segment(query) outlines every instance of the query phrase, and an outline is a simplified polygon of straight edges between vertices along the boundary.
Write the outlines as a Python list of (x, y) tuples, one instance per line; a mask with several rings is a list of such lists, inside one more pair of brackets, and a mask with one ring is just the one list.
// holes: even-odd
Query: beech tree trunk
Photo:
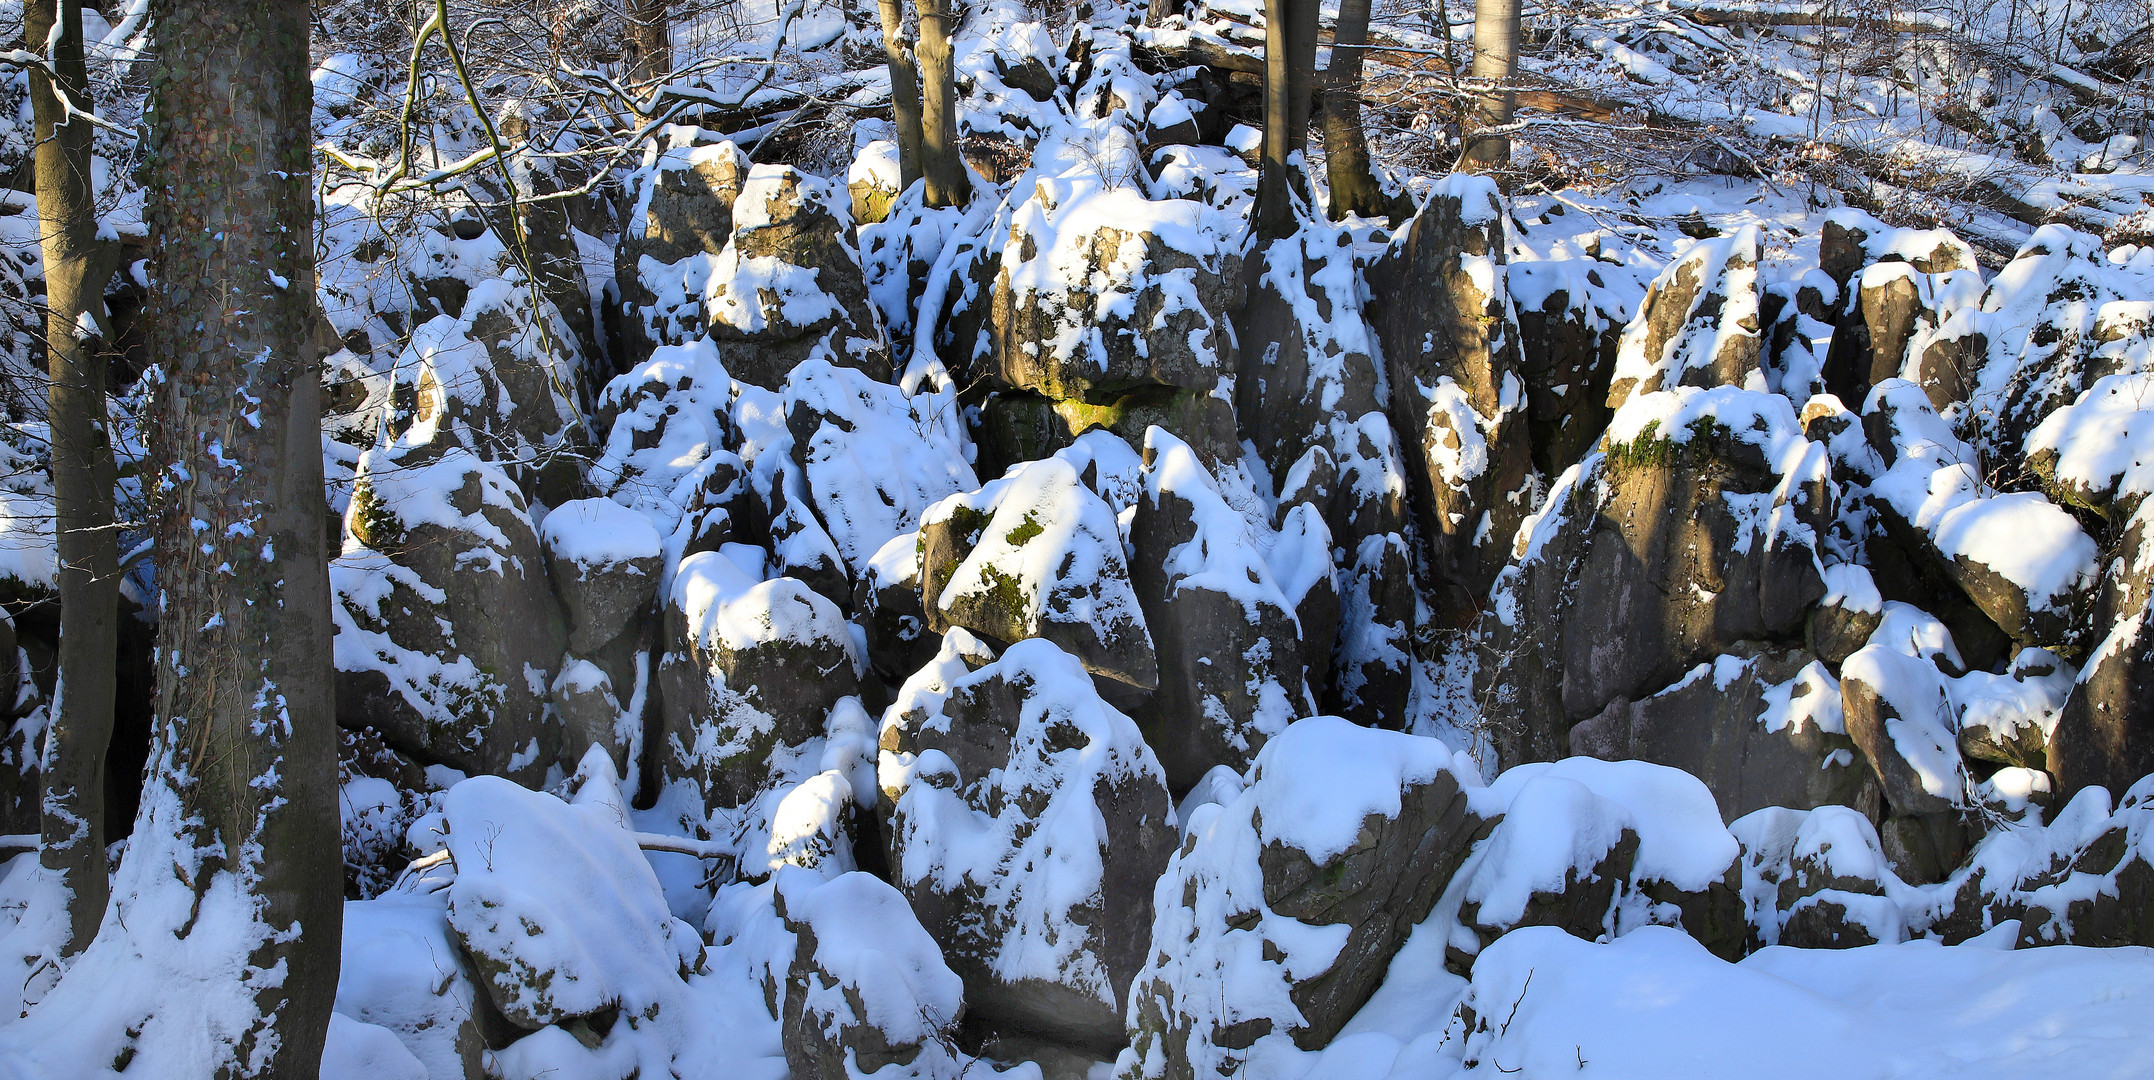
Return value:
[(1294, 232), (1293, 199), (1299, 194), (1291, 155), (1306, 148), (1315, 76), (1314, 64), (1319, 10), (1316, 0), (1266, 0), (1265, 126), (1260, 161), (1258, 193), (1251, 226), (1258, 241), (1281, 238)]
[(630, 25), (630, 43), (633, 49), (629, 75), (632, 82), (646, 83), (664, 80), (672, 74), (672, 51), (669, 0), (629, 0), (626, 12)]
[[(156, 485), (156, 564), (161, 597), (153, 755), (133, 852), (176, 845), (196, 863), (169, 870), (200, 899), (213, 887), (242, 887), (254, 902), (256, 931), (243, 962), (284, 976), (254, 983), (256, 1011), (223, 1075), (308, 1080), (316, 1078), (338, 978), (343, 901), (317, 358), (309, 344), (313, 286), (308, 4), (302, 0), (164, 0), (157, 17), (158, 65), (151, 84), (148, 211), (153, 248), (152, 343), (164, 373), (153, 407), (149, 456), (163, 467)], [(215, 951), (233, 932), (226, 926), (201, 947)]]
[(1322, 127), (1330, 192), (1329, 216), (1336, 221), (1350, 214), (1368, 216), (1387, 214), (1390, 208), (1372, 166), (1361, 115), (1361, 86), (1372, 0), (1341, 0), (1331, 59), (1324, 78)]
[(76, 954), (94, 936), (109, 898), (104, 772), (114, 719), (118, 559), (113, 500), (115, 466), (107, 430), (104, 361), (96, 327), (103, 323), (102, 292), (112, 266), (99, 241), (91, 178), (92, 126), (79, 116), (70, 121), (61, 93), (81, 112), (90, 112), (79, 0), (31, 0), (25, 12), (26, 41), (37, 47), (52, 42), (53, 75), (32, 68), (31, 86), (35, 131), (35, 179), (47, 299), (48, 416), (54, 490), (60, 624), (58, 676), (42, 760), (41, 863), (69, 893), (62, 956)]
[(923, 131), (919, 65), (903, 25), (903, 0), (878, 0), (887, 68), (890, 80), (893, 118), (900, 153), (901, 193), (922, 178), (922, 153)]
[[(1496, 82), (1498, 86), (1479, 95), (1475, 109), (1476, 128), (1482, 130), (1509, 125), (1515, 116), (1516, 93), (1512, 83), (1516, 76), (1520, 34), (1520, 0), (1476, 0), (1475, 12), (1473, 78)], [(1470, 131), (1460, 164), (1473, 172), (1507, 168), (1512, 154), (1509, 135), (1481, 135)]]
[(970, 186), (958, 139), (956, 110), (958, 106), (954, 75), (954, 55), (951, 38), (955, 16), (950, 0), (915, 0), (920, 30), (918, 55), (922, 79), (922, 135), (921, 158), (927, 206), (962, 206), (969, 200)]

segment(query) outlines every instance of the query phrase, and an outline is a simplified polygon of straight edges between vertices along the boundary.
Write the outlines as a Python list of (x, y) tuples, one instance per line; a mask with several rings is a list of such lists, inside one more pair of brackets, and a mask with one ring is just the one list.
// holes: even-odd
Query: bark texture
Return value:
[(1497, 84), (1480, 95), (1475, 106), (1476, 131), (1467, 133), (1468, 142), (1460, 164), (1473, 172), (1508, 167), (1512, 145), (1508, 135), (1480, 135), (1476, 132), (1510, 124), (1515, 115), (1517, 93), (1512, 84), (1517, 72), (1521, 11), (1520, 0), (1476, 0), (1472, 77)]
[(641, 83), (656, 82), (667, 78), (672, 72), (671, 25), (668, 0), (628, 0), (627, 14), (630, 25), (630, 44), (633, 51), (629, 72), (631, 81)]
[(951, 38), (957, 15), (950, 0), (916, 0), (919, 23), (918, 57), (922, 79), (921, 106), (922, 131), (921, 162), (928, 206), (963, 206), (969, 200), (970, 186), (960, 148), (957, 119), (958, 102), (954, 76), (954, 56)]
[(1315, 76), (1315, 59), (1319, 7), (1315, 0), (1266, 0), (1265, 120), (1253, 227), (1258, 241), (1282, 238), (1295, 230), (1292, 200), (1301, 192), (1290, 163), (1292, 155), (1306, 148)]
[(117, 536), (113, 526), (114, 463), (106, 423), (104, 359), (95, 327), (103, 324), (102, 291), (110, 272), (110, 259), (99, 242), (91, 178), (92, 128), (86, 118), (69, 119), (61, 94), (80, 112), (90, 112), (79, 0), (32, 0), (25, 12), (26, 41), (52, 44), (53, 72), (31, 71), (36, 144), (35, 173), (47, 299), (47, 417), (50, 424), (61, 629), (57, 660), (59, 678), (43, 753), (42, 862), (69, 892), (63, 956), (79, 952), (95, 933), (108, 899), (104, 773), (113, 724), (118, 576)]
[(1360, 96), (1372, 0), (1341, 0), (1331, 59), (1325, 71), (1322, 117), (1322, 129), (1330, 191), (1329, 216), (1336, 221), (1348, 215), (1373, 216), (1390, 214), (1392, 209), (1373, 170), (1362, 120)]
[[(317, 359), (310, 350), (313, 202), (309, 188), (309, 6), (299, 0), (168, 0), (158, 12), (159, 60), (151, 85), (149, 216), (154, 246), (153, 343), (165, 373), (154, 407), (150, 456), (166, 470), (157, 478), (156, 549), (161, 600), (153, 783), (168, 785), (187, 812), (180, 838), (208, 867), (246, 884), (267, 935), (245, 962), (260, 968), (283, 967), (281, 985), (256, 985), (257, 1017), (225, 1074), (311, 1080), (317, 1075), (339, 970), (342, 895)], [(216, 874), (193, 874), (198, 896)]]
[(903, 0), (878, 0), (887, 67), (890, 79), (893, 119), (900, 153), (901, 193), (923, 177), (921, 161), (923, 134), (920, 86), (920, 70), (912, 42), (905, 31)]

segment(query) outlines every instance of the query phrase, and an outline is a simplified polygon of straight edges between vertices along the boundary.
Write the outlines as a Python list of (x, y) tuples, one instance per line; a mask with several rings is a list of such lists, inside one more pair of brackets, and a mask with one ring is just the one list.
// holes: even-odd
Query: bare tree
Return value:
[(629, 0), (626, 12), (630, 26), (629, 43), (633, 53), (630, 64), (629, 76), (632, 83), (647, 84), (662, 81), (673, 73), (670, 0)]
[(1476, 0), (1475, 9), (1473, 77), (1488, 84), (1476, 101), (1475, 117), (1481, 130), (1495, 129), (1502, 134), (1469, 133), (1460, 164), (1476, 172), (1508, 167), (1511, 155), (1511, 142), (1506, 128), (1514, 120), (1517, 98), (1515, 87), (1520, 36), (1521, 8), (1519, 0)]
[(30, 68), (36, 143), (35, 177), (47, 300), (48, 421), (52, 463), (61, 629), (57, 657), (58, 677), (43, 756), (41, 863), (69, 893), (61, 955), (74, 955), (94, 936), (108, 899), (104, 774), (114, 718), (114, 674), (117, 645), (118, 558), (113, 499), (115, 466), (108, 433), (100, 326), (104, 325), (103, 288), (112, 271), (111, 254), (99, 240), (91, 177), (92, 134), (80, 0), (31, 0), (25, 13), (26, 39), (49, 48), (44, 65)]
[(318, 373), (309, 343), (314, 283), (310, 152), (309, 5), (301, 0), (165, 0), (158, 13), (158, 66), (152, 81), (148, 213), (154, 245), (153, 346), (163, 368), (153, 407), (150, 449), (160, 466), (155, 524), (160, 608), (154, 743), (148, 786), (134, 850), (176, 842), (197, 864), (167, 867), (200, 901), (215, 881), (236, 882), (251, 896), (258, 934), (242, 962), (283, 976), (254, 982), (256, 1009), (222, 1074), (312, 1080), (317, 1074), (339, 970), (342, 895)]
[(1331, 59), (1324, 74), (1322, 128), (1330, 192), (1329, 215), (1336, 220), (1351, 214), (1369, 216), (1389, 213), (1392, 208), (1372, 168), (1361, 112), (1361, 86), (1372, 0), (1341, 0)]
[(901, 192), (922, 178), (922, 154), (923, 128), (920, 87), (920, 70), (912, 42), (905, 33), (903, 0), (878, 0), (878, 4), (891, 91), (893, 119), (900, 153)]
[(919, 59), (922, 77), (922, 124), (921, 167), (926, 184), (925, 197), (929, 206), (963, 206), (969, 199), (970, 185), (959, 143), (952, 35), (955, 16), (951, 0), (916, 0), (919, 25)]
[(1294, 231), (1293, 200), (1300, 195), (1291, 157), (1306, 148), (1315, 70), (1319, 6), (1317, 0), (1266, 0), (1265, 121), (1259, 172), (1259, 186), (1251, 225), (1258, 241), (1280, 238)]

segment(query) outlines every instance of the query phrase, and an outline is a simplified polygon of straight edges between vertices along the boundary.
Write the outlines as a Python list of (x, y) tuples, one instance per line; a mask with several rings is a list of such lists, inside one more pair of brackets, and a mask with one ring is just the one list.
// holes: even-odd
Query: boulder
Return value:
[(566, 503), (549, 512), (540, 533), (546, 551), (548, 568), (568, 620), (568, 650), (579, 656), (594, 656), (616, 640), (638, 629), (648, 618), (663, 565), (662, 539), (648, 518), (609, 499), (587, 499)]
[(733, 233), (725, 249), (710, 261), (708, 278), (701, 287), (710, 336), (719, 343), (736, 378), (756, 386), (776, 389), (793, 369), (812, 356), (882, 378), (890, 375), (890, 359), (879, 320), (869, 300), (846, 210), (828, 183), (786, 165), (752, 165), (732, 206)]
[(685, 519), (725, 517), (727, 524), (738, 517), (745, 492), (746, 467), (733, 450), (744, 442), (730, 412), (735, 385), (709, 340), (699, 339), (688, 345), (656, 347), (646, 360), (610, 381), (597, 396), (595, 425), (603, 440), (589, 477), (600, 492), (650, 518), (662, 534), (669, 534)]
[(931, 631), (958, 625), (996, 642), (1009, 643), (1033, 637), (1045, 637), (1079, 659), (1096, 677), (1140, 691), (1158, 687), (1159, 672), (1154, 643), (1133, 588), (1114, 510), (1082, 482), (1078, 469), (1065, 457), (1052, 457), (1025, 465), (977, 492), (942, 499), (922, 516), (920, 531), (922, 601)]
[(961, 1065), (953, 1051), (953, 1034), (966, 1006), (963, 984), (945, 963), (935, 939), (913, 918), (902, 896), (888, 884), (862, 872), (847, 873), (827, 881), (809, 871), (781, 871), (773, 894), (777, 912), (794, 940), (780, 1013), (787, 1066), (797, 1080), (856, 1080), (894, 1067), (905, 1076), (933, 1078), (961, 1076)]
[(884, 679), (894, 685), (929, 661), (940, 648), (940, 635), (929, 630), (920, 598), (919, 569), (919, 534), (917, 530), (892, 537), (864, 566), (856, 582), (853, 609), (864, 632), (868, 665)]
[(1784, 398), (1730, 387), (1683, 389), (1639, 396), (1618, 412), (1600, 451), (1559, 478), (1534, 523), (1517, 536), (1513, 563), (1498, 581), (1481, 637), (1494, 657), (1478, 673), (1487, 724), (1501, 764), (1566, 757), (1569, 729), (1621, 698), (1640, 701), (1742, 641), (1797, 643), (1810, 606), (1824, 594), (1817, 549), (1835, 502), (1823, 448), (1804, 439)]
[(882, 737), (881, 779), (889, 805), (892, 876), (961, 976), (977, 1017), (994, 1025), (1106, 1055), (1120, 1045), (1130, 982), (1144, 959), (1156, 880), (1174, 847), (1173, 811), (1164, 773), (1133, 722), (1100, 699), (1083, 665), (1049, 641), (1033, 639), (1014, 643), (996, 660), (968, 672), (955, 652), (926, 679), (910, 682), (888, 714)]
[(2154, 372), (2106, 375), (2093, 383), (2074, 403), (2059, 408), (2032, 430), (2026, 443), (2029, 469), (2042, 479), (2045, 490), (2061, 504), (2087, 510), (2118, 524), (2130, 520), (2147, 495), (2154, 491), (2154, 411), (2149, 411), (2150, 396), (2154, 396)]
[(664, 652), (656, 664), (661, 730), (653, 734), (664, 781), (692, 780), (711, 807), (739, 807), (755, 796), (769, 778), (771, 756), (781, 747), (796, 747), (822, 734), (829, 711), (857, 688), (859, 660), (841, 611), (801, 581), (785, 577), (763, 580), (761, 551), (732, 544), (721, 550), (684, 557), (675, 573), (664, 611)]
[(616, 789), (607, 784), (569, 803), (496, 777), (476, 777), (452, 787), (442, 799), (447, 849), (457, 868), (448, 888), (447, 923), (457, 946), (473, 963), (481, 987), (502, 1018), (521, 1030), (579, 1026), (579, 1022), (649, 1024), (669, 1007), (681, 1008), (686, 977), (703, 965), (703, 942), (691, 927), (671, 916), (658, 880), (638, 847)]
[(1055, 400), (1110, 404), (1137, 387), (1160, 386), (1208, 392), (1234, 370), (1233, 339), (1223, 316), (1234, 309), (1239, 267), (1215, 210), (1187, 200), (1147, 200), (1136, 187), (1106, 184), (1097, 174), (1077, 173), (1041, 181), (1013, 213), (988, 302), (988, 375), (999, 385), (1029, 390)]
[(499, 467), (460, 447), (429, 446), (376, 448), (361, 456), (345, 525), (346, 547), (330, 568), (339, 726), (376, 729), (389, 745), (422, 762), (536, 783), (558, 759), (559, 733), (547, 717), (545, 695), (562, 660), (569, 632), (548, 575), (545, 556), (520, 491)]
[(658, 346), (686, 344), (702, 337), (706, 323), (699, 296), (687, 286), (690, 268), (722, 253), (733, 231), (733, 207), (752, 165), (732, 141), (698, 145), (674, 136), (658, 151), (647, 167), (635, 174), (624, 190), (626, 205), (622, 237), (615, 252), (615, 279), (620, 290), (622, 310), (618, 336), (630, 362), (640, 363)]
[[(1159, 666), (1159, 687), (1134, 713), (1164, 767), (1171, 788), (1184, 792), (1215, 765), (1245, 772), (1264, 742), (1312, 706), (1304, 681), (1304, 652), (1295, 605), (1281, 590), (1251, 533), (1265, 528), (1230, 505), (1216, 479), (1186, 443), (1155, 427), (1145, 439), (1145, 494), (1139, 498), (1130, 528), (1131, 582), (1153, 635)], [(1238, 500), (1243, 507), (1257, 505), (1253, 490), (1243, 489)]]
[(1831, 669), (1837, 670), (1849, 656), (1868, 642), (1882, 619), (1884, 601), (1867, 569), (1856, 563), (1836, 563), (1825, 567), (1822, 576), (1826, 592), (1810, 615), (1806, 636), (1806, 647)]
[(1413, 927), (1426, 918), (1489, 823), (1471, 807), (1470, 790), (1479, 786), (1472, 768), (1435, 740), (1359, 727), (1334, 717), (1315, 717), (1292, 724), (1261, 751), (1250, 786), (1228, 802), (1197, 807), (1186, 824), (1187, 837), (1158, 885), (1152, 954), (1131, 989), (1129, 1045), (1116, 1064), (1117, 1076), (1179, 1079), (1232, 1074), (1259, 1040), (1274, 1039), (1305, 1050), (1325, 1046), (1372, 995)]
[(786, 449), (804, 482), (814, 514), (854, 577), (893, 536), (917, 529), (921, 513), (939, 500), (980, 486), (963, 453), (962, 439), (953, 415), (957, 404), (951, 395), (928, 392), (912, 395), (851, 368), (837, 366), (817, 356), (796, 366), (787, 376), (779, 398), (791, 446)]
[(2117, 798), (2139, 777), (2154, 771), (2154, 632), (2154, 550), (2144, 503), (2127, 524), (2114, 554), (2102, 564), (2102, 576), (2092, 609), (2092, 626), (2108, 629), (2093, 643), (2050, 739), (2044, 763), (2057, 778), (2059, 794), (2068, 798), (2090, 787), (2101, 787)]
[(1619, 409), (1634, 396), (1688, 386), (1704, 387), (1725, 385), (1764, 389), (1750, 383), (1759, 373), (1761, 346), (1759, 296), (1757, 282), (1760, 234), (1757, 226), (1745, 226), (1730, 235), (1700, 240), (1666, 268), (1650, 288), (1623, 334), (1608, 397), (1610, 408)]
[[(2035, 492), (1999, 493), (1966, 464), (1978, 460), (1978, 448), (1958, 439), (1914, 384), (1893, 378), (1877, 385), (1865, 406), (1864, 427), (1885, 469), (1862, 492), (1911, 574), (1888, 574), (1878, 580), (1887, 598), (1923, 600), (1916, 592), (1955, 598), (1940, 585), (1946, 582), (1998, 630), (2016, 642), (2075, 651), (2077, 613), (2084, 609), (2097, 578), (2097, 546), (2071, 515)], [(1965, 616), (1955, 618), (1951, 604), (1935, 604), (1962, 642), (1980, 641), (1986, 630)]]
[(1505, 282), (1504, 204), (1491, 178), (1462, 174), (1444, 179), (1367, 275), (1372, 295), (1384, 297), (1372, 320), (1389, 369), (1391, 419), (1402, 436), (1416, 524), (1432, 555), (1431, 568), (1445, 591), (1434, 599), (1447, 612), (1475, 610), (1505, 562), (1504, 542), (1516, 532), (1532, 501), (1526, 491), (1533, 471), (1527, 405), (1518, 392), (1519, 336)]
[(1457, 923), (1446, 957), (1447, 965), (1462, 973), (1479, 951), (1501, 935), (1521, 926), (1554, 926), (1588, 940), (1620, 935), (1650, 924), (1681, 927), (1720, 956), (1738, 956), (1746, 936), (1737, 869), (1739, 845), (1722, 824), (1712, 795), (1698, 779), (1680, 770), (1642, 762), (1573, 758), (1553, 763), (1532, 763), (1505, 771), (1474, 797), (1476, 812), (1499, 820), (1461, 877)]
[(1694, 668), (1672, 686), (1638, 702), (1618, 698), (1599, 714), (1570, 729), (1573, 752), (1606, 760), (1636, 759), (1683, 769), (1704, 781), (1727, 822), (1769, 805), (1805, 809), (1827, 804), (1861, 805), (1867, 775), (1842, 721), (1840, 684), (1821, 663), (1801, 651), (1724, 655)]
[(1524, 386), (1533, 466), (1547, 477), (1557, 475), (1592, 451), (1612, 414), (1607, 399), (1623, 331), (1630, 318), (1628, 271), (1590, 259), (1560, 259), (1508, 265), (1504, 283), (1515, 313), (1518, 348), (1518, 373)]
[(1807, 811), (1779, 808), (1763, 808), (1733, 823), (1729, 828), (1741, 843), (1743, 891), (1751, 924), (1761, 944), (1816, 948), (1846, 948), (1905, 940), (1910, 927), (1901, 900), (1916, 901), (1910, 889), (1892, 872), (1871, 822), (1852, 807), (1825, 806)]

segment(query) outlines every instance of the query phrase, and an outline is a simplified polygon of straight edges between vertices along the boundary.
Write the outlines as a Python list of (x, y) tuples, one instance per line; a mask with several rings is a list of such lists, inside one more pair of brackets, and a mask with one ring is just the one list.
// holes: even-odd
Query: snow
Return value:
[(1367, 816), (1397, 817), (1402, 790), (1408, 785), (1427, 784), (1443, 771), (1472, 775), (1471, 770), (1461, 770), (1453, 752), (1440, 741), (1365, 728), (1336, 717), (1318, 716), (1296, 721), (1268, 741), (1256, 760), (1253, 785), (1259, 840), (1300, 850), (1319, 866), (1352, 847)]
[(1480, 954), (1466, 999), (1486, 1025), (1470, 1033), (1453, 1029), (1465, 1076), (1586, 1074), (1619, 1077), (1722, 1077), (1733, 1067), (1750, 1077), (1814, 1080), (1935, 1076), (2011, 1078), (2060, 1069), (2082, 1076), (2138, 1076), (2154, 1051), (2154, 1039), (2138, 1021), (2154, 971), (2154, 950), (2053, 948), (2015, 952), (1980, 941), (1951, 948), (1920, 942), (1837, 950), (1767, 949), (1734, 965), (1718, 959), (1680, 931), (1648, 926), (1606, 944), (1587, 943), (1553, 928), (1526, 928), (1506, 936)]
[(539, 531), (546, 548), (555, 558), (583, 566), (596, 567), (629, 564), (642, 560), (659, 558), (662, 554), (662, 539), (649, 518), (611, 499), (595, 498), (570, 501), (548, 512)]
[[(1737, 842), (1723, 825), (1711, 792), (1696, 778), (1680, 770), (1638, 761), (1612, 761), (1575, 757), (1551, 763), (1521, 765), (1505, 771), (1475, 796), (1475, 809), (1484, 815), (1531, 813), (1546, 823), (1521, 834), (1542, 841), (1576, 831), (1581, 846), (1601, 841), (1598, 852), (1613, 844), (1613, 831), (1627, 826), (1638, 834), (1637, 877), (1665, 881), (1683, 890), (1698, 891), (1720, 880), (1737, 855)], [(1509, 860), (1492, 855), (1485, 862), (1508, 872)], [(1557, 885), (1565, 867), (1553, 868)], [(1589, 800), (1565, 784), (1591, 794)]]

